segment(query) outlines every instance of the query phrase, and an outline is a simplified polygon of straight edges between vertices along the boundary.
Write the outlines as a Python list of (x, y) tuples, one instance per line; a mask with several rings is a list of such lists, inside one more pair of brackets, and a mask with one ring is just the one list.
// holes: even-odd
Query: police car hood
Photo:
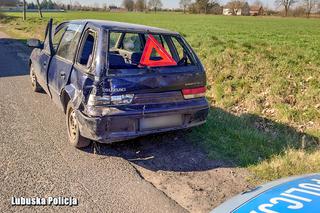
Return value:
[(216, 213), (225, 213), (229, 212), (236, 213), (244, 212), (249, 213), (269, 213), (288, 212), (303, 213), (320, 212), (320, 173), (316, 174), (311, 174), (286, 178), (271, 182), (251, 190), (238, 195), (219, 206), (211, 212)]

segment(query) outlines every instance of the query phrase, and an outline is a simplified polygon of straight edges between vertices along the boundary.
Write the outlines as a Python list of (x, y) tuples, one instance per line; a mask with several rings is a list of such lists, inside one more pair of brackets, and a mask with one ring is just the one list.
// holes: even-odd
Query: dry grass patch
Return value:
[(314, 151), (308, 151), (301, 149), (297, 150), (293, 149), (288, 149), (282, 154), (274, 155), (269, 159), (262, 162), (257, 165), (249, 167), (250, 171), (256, 174), (256, 175), (260, 180), (262, 179), (267, 181), (289, 176), (310, 173), (315, 173), (320, 171), (320, 150)]

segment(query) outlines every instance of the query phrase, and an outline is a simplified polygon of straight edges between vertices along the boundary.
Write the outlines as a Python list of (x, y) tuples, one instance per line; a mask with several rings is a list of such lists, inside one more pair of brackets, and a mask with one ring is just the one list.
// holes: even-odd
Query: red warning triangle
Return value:
[[(154, 37), (150, 34), (148, 35), (148, 39), (145, 46), (140, 62), (140, 65), (143, 66), (153, 67), (170, 66), (176, 66), (177, 64), (176, 62), (171, 56)], [(154, 48), (161, 58), (160, 60), (152, 60), (150, 59), (152, 54)]]

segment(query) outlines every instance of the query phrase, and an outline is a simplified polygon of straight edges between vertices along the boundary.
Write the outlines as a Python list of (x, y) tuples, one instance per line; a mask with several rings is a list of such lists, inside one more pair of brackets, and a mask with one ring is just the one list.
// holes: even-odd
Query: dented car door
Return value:
[(83, 25), (77, 24), (67, 24), (65, 31), (59, 44), (57, 48), (56, 53), (52, 58), (48, 70), (48, 83), (52, 98), (57, 104), (59, 104), (61, 91), (65, 87), (67, 83), (72, 70), (74, 62), (77, 49), (83, 28)]

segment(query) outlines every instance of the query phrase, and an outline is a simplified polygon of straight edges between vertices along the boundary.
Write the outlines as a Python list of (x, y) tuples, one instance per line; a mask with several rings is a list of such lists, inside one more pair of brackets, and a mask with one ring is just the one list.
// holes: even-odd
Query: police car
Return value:
[(292, 177), (274, 181), (258, 187), (250, 191), (242, 193), (219, 206), (211, 212), (215, 213), (225, 213), (229, 212), (236, 213), (283, 213), (281, 212), (290, 213), (320, 213), (320, 173), (318, 174), (312, 174), (296, 177)]

